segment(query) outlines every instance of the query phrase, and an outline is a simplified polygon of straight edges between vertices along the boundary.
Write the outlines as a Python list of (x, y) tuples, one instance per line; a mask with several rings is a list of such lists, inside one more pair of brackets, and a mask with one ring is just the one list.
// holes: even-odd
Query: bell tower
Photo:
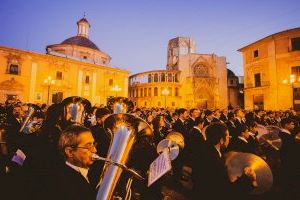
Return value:
[(177, 37), (170, 40), (169, 39), (167, 54), (167, 70), (179, 70), (180, 57), (185, 56), (192, 53), (195, 53), (196, 49), (196, 45), (193, 39), (186, 37)]

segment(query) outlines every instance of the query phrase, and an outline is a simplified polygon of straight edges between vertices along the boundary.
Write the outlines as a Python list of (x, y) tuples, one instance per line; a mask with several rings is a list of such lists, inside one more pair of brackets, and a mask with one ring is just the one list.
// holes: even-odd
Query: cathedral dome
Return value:
[(76, 45), (85, 47), (93, 49), (100, 51), (100, 50), (92, 41), (85, 37), (81, 36), (73, 36), (75, 37), (71, 37), (63, 41), (61, 44), (63, 44)]

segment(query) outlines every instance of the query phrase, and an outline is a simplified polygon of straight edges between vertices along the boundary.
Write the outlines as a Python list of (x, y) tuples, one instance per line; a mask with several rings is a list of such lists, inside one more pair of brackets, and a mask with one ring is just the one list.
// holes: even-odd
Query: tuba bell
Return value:
[[(133, 109), (133, 103), (126, 98), (120, 97), (112, 98), (108, 101), (107, 105), (113, 110), (114, 114), (110, 115), (104, 122), (104, 127), (112, 136), (111, 144), (110, 145), (106, 160), (110, 160), (110, 162), (106, 162), (101, 175), (99, 185), (97, 196), (96, 200), (108, 200), (112, 198), (114, 194), (115, 187), (116, 187), (122, 173), (127, 167), (126, 166), (128, 163), (130, 154), (134, 149), (137, 143), (146, 137), (152, 137), (152, 131), (148, 123), (142, 119), (126, 113), (128, 110)], [(128, 187), (128, 182), (131, 186), (130, 178), (127, 183), (126, 190), (131, 187)], [(130, 174), (137, 173), (135, 172)], [(126, 194), (126, 198), (128, 197)]]
[(87, 99), (77, 96), (66, 97), (62, 102), (63, 109), (62, 118), (62, 124), (63, 128), (67, 127), (69, 125), (74, 124), (78, 124), (83, 125), (84, 123), (85, 117), (86, 119), (87, 114), (91, 112), (91, 104)]

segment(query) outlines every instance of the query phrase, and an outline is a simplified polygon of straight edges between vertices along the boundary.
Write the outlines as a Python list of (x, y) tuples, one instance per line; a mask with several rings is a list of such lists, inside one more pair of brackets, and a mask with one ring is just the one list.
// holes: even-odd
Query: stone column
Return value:
[(78, 73), (77, 88), (77, 95), (80, 96), (81, 96), (82, 90), (82, 85), (83, 71), (81, 70), (80, 69)]
[(97, 77), (97, 73), (95, 72), (93, 72), (92, 88), (92, 104), (98, 103), (100, 102), (96, 102), (96, 97), (97, 99), (96, 94), (96, 89)]
[(30, 87), (29, 96), (29, 101), (30, 103), (34, 103), (35, 97), (36, 80), (37, 69), (37, 65), (36, 63), (32, 63), (31, 73), (30, 78), (30, 85), (29, 83)]

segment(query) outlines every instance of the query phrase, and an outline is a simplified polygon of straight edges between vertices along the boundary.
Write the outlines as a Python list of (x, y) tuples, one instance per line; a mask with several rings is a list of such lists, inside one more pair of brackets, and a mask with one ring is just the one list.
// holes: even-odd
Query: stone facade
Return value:
[[(219, 57), (214, 54), (196, 54), (196, 44), (191, 38), (179, 37), (169, 40), (167, 55), (167, 65), (166, 70), (160, 71), (156, 71), (141, 73), (144, 74), (153, 74), (159, 76), (159, 74), (168, 74), (168, 72), (175, 72), (178, 74), (175, 88), (178, 87), (178, 96), (172, 96), (172, 98), (168, 96), (166, 105), (169, 107), (183, 107), (190, 108), (194, 107), (215, 109), (213, 108), (227, 108), (228, 104), (227, 95), (227, 80), (226, 57)], [(142, 85), (146, 88), (154, 83), (148, 82), (131, 81), (137, 77), (135, 76), (140, 76), (140, 74), (130, 76), (130, 82), (135, 84), (130, 84), (129, 90), (135, 90)], [(158, 96), (154, 98), (152, 106), (157, 107), (163, 107), (163, 104), (159, 105), (162, 100), (162, 94), (158, 94)], [(160, 82), (153, 85), (159, 88), (168, 88), (171, 83), (164, 81)], [(131, 99), (135, 102), (140, 102), (140, 96), (135, 96)]]
[[(99, 48), (88, 39), (88, 32), (89, 24), (84, 17), (78, 23), (78, 32), (75, 41), (67, 39), (69, 43), (63, 42), (57, 45), (49, 45), (47, 48), (47, 54), (43, 54), (6, 47), (0, 46), (0, 102), (4, 102), (7, 99), (16, 97), (22, 101), (33, 103), (47, 103), (49, 94), (49, 103), (54, 102), (58, 102), (67, 97), (72, 96), (81, 96), (90, 100), (92, 104), (106, 104), (107, 97), (118, 95), (127, 97), (128, 93), (128, 71), (110, 66), (110, 56), (99, 50)], [(51, 85), (46, 85), (45, 80), (50, 76), (55, 80), (55, 84)], [(117, 93), (111, 89), (117, 85), (121, 90)]]
[(255, 109), (276, 110), (294, 108), (298, 110), (300, 109), (300, 28), (293, 28), (295, 29), (286, 30), (266, 37), (244, 47), (238, 50), (243, 54), (244, 77), (245, 109)]
[(239, 80), (238, 78), (231, 70), (227, 69), (227, 78), (228, 84), (227, 82), (228, 88), (228, 101), (230, 106), (234, 108), (240, 107), (239, 99)]

